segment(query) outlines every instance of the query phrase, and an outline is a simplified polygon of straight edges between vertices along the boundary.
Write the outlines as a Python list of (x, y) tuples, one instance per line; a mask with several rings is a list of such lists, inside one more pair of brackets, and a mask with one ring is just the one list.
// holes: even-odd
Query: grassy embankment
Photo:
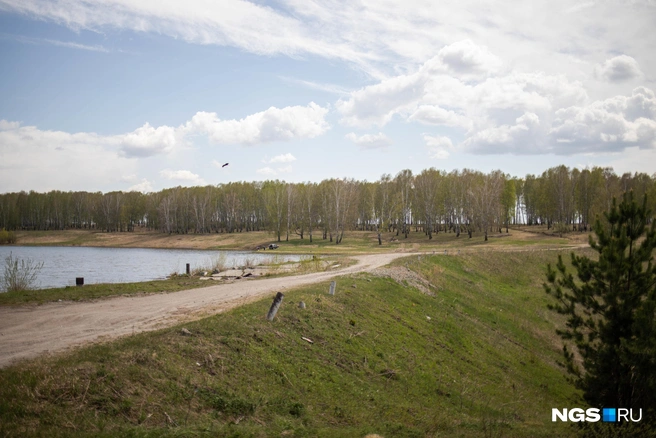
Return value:
[[(358, 437), (374, 432), (387, 437), (453, 436), (458, 437), (541, 437), (568, 436), (569, 426), (550, 422), (551, 407), (577, 406), (577, 393), (564, 381), (558, 337), (553, 332), (558, 318), (545, 308), (548, 298), (541, 288), (546, 262), (556, 259), (555, 252), (540, 252), (468, 254), (403, 259), (394, 264), (420, 272), (432, 285), (433, 297), (390, 279), (364, 274), (339, 279), (336, 296), (327, 295), (327, 284), (319, 284), (288, 292), (274, 322), (264, 320), (271, 298), (185, 325), (192, 335), (184, 336), (180, 326), (137, 335), (51, 357), (28, 361), (0, 371), (0, 436), (86, 436), (297, 436)], [(300, 300), (308, 304), (306, 310), (297, 307)]]

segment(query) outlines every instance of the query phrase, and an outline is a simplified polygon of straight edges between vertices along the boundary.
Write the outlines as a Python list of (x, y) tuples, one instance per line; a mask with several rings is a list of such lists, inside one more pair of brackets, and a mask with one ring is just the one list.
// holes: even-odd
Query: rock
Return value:
[(302, 301), (300, 302), (299, 303), (298, 307), (302, 309), (305, 309), (306, 307), (305, 303)]
[(184, 328), (181, 329), (181, 334), (185, 336), (192, 336), (192, 334), (188, 329)]
[(215, 276), (224, 277), (240, 277), (244, 274), (242, 270), (234, 269), (230, 269), (232, 270), (228, 270), (220, 272)]

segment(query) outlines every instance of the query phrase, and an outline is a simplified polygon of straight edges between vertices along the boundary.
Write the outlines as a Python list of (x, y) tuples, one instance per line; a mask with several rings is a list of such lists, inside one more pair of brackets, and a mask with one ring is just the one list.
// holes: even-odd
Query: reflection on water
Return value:
[(270, 262), (297, 261), (309, 256), (287, 255), (272, 253), (258, 253), (235, 251), (211, 251), (167, 249), (118, 248), (0, 246), (0, 263), (4, 269), (5, 259), (10, 253), (20, 259), (32, 259), (35, 263), (44, 262), (38, 278), (37, 288), (48, 288), (75, 285), (75, 277), (84, 277), (85, 284), (132, 282), (162, 279), (173, 273), (185, 273), (186, 263), (190, 263), (192, 270), (212, 267), (219, 261), (227, 267), (243, 266), (248, 260), (258, 265)]

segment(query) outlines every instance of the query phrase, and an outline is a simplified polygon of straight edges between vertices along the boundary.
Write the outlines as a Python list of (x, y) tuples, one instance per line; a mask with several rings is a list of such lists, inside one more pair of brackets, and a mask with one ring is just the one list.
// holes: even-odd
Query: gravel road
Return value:
[(90, 302), (59, 302), (36, 306), (32, 305), (0, 307), (0, 367), (5, 367), (18, 360), (36, 357), (43, 354), (57, 352), (89, 342), (96, 342), (134, 333), (162, 328), (187, 320), (196, 319), (242, 305), (278, 291), (282, 291), (304, 285), (328, 280), (336, 276), (372, 270), (385, 265), (397, 258), (412, 255), (408, 253), (390, 253), (356, 256), (357, 263), (343, 269), (333, 271), (275, 278), (244, 281), (170, 293), (141, 296), (112, 298)]

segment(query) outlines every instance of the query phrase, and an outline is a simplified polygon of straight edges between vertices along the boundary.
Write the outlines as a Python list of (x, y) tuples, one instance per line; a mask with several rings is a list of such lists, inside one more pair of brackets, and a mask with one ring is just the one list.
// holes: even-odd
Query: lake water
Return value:
[(190, 263), (192, 271), (201, 268), (211, 268), (220, 259), (226, 267), (243, 266), (248, 259), (257, 264), (265, 264), (269, 262), (298, 261), (309, 256), (278, 254), (274, 252), (257, 252), (194, 250), (125, 248), (62, 247), (4, 246), (0, 246), (0, 276), (4, 273), (5, 259), (11, 254), (18, 259), (30, 259), (36, 263), (44, 262), (38, 277), (37, 288), (48, 288), (75, 285), (75, 277), (84, 277), (85, 284), (135, 282), (163, 279), (173, 273), (186, 273), (186, 263)]

